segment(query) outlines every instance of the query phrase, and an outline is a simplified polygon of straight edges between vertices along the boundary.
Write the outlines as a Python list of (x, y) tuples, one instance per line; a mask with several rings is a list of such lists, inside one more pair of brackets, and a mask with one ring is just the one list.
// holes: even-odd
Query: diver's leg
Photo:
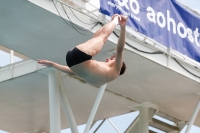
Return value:
[(76, 47), (83, 52), (89, 55), (94, 56), (101, 50), (103, 46), (106, 42), (111, 33), (112, 33), (118, 22), (118, 18), (119, 19), (117, 15), (115, 15), (111, 22), (110, 22), (102, 27), (101, 29), (96, 32), (93, 38), (84, 43), (77, 46)]

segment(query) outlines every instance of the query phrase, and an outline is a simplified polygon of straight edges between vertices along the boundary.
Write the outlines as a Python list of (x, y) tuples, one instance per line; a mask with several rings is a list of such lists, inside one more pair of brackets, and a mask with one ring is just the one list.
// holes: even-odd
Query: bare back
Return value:
[(119, 75), (115, 68), (115, 65), (111, 66), (106, 63), (107, 62), (99, 62), (95, 60), (89, 60), (82, 63), (75, 65), (69, 68), (75, 73), (75, 74), (90, 84), (94, 85), (95, 86), (100, 86), (106, 84), (106, 83), (111, 81), (118, 77)]

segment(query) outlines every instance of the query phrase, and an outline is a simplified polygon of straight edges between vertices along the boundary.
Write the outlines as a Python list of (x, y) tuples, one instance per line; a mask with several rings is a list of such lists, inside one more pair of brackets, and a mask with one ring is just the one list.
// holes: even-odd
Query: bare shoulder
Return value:
[(118, 67), (114, 66), (113, 71), (113, 75), (116, 77), (118, 77), (120, 73), (120, 71), (116, 68)]

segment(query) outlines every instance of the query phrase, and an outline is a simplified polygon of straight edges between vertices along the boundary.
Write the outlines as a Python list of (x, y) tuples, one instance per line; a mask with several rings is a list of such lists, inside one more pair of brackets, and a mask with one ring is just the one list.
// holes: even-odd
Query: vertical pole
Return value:
[(58, 77), (60, 82), (60, 92), (61, 100), (65, 114), (67, 118), (68, 124), (69, 122), (69, 126), (70, 128), (72, 133), (78, 133), (77, 125), (74, 118), (69, 102), (67, 98), (66, 91), (64, 87), (64, 85), (62, 81), (60, 74)]
[(129, 129), (125, 129), (127, 130), (123, 133), (139, 133), (139, 117), (138, 115), (135, 119), (134, 121), (133, 119), (133, 121), (129, 127), (127, 128)]
[(103, 119), (101, 123), (99, 125), (95, 130), (93, 133), (96, 133), (98, 130), (102, 125), (105, 121), (107, 119)]
[(190, 130), (192, 126), (199, 111), (200, 107), (200, 98), (195, 109), (189, 123), (185, 133), (189, 133)]
[(168, 47), (167, 50), (168, 54), (167, 61), (167, 66), (168, 68), (170, 64), (171, 54), (171, 47)]
[(149, 133), (148, 124), (149, 123), (148, 118), (148, 107), (142, 106), (141, 106), (139, 110), (139, 133)]
[(50, 113), (50, 133), (59, 133), (61, 132), (60, 117), (60, 104), (59, 87), (59, 82), (57, 76), (57, 72), (58, 74), (57, 70), (50, 70), (48, 74), (49, 84), (49, 97)]
[(102, 18), (101, 19), (103, 20), (100, 20), (104, 23), (106, 23), (106, 15), (102, 14)]
[(10, 64), (14, 63), (13, 62), (13, 50), (10, 50)]
[(120, 131), (109, 118), (107, 119), (110, 123), (115, 129), (118, 133), (122, 133)]
[(93, 120), (99, 105), (102, 98), (104, 92), (107, 84), (101, 86), (96, 99), (91, 112), (87, 122), (87, 124), (85, 128), (84, 133), (88, 133)]

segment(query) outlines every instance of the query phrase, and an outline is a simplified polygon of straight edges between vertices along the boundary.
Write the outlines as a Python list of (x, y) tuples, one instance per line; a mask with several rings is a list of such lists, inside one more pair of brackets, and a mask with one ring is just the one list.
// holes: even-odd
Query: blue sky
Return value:
[(200, 13), (200, 1), (198, 0), (177, 0), (180, 2), (185, 5), (186, 5), (190, 8)]
[[(118, 131), (120, 131), (120, 133), (123, 133), (128, 127), (134, 119), (138, 116), (139, 112), (138, 111), (118, 116), (110, 118), (109, 118), (112, 123), (116, 126)], [(118, 133), (114, 127), (110, 124), (108, 120), (106, 120), (98, 130), (96, 133)], [(196, 126), (193, 126), (190, 131), (190, 133), (200, 133), (200, 128)], [(100, 120), (93, 126), (89, 132), (89, 133), (93, 133), (102, 120)], [(158, 119), (170, 124), (173, 125), (173, 122), (171, 122), (162, 118), (158, 117), (159, 116), (154, 116), (155, 119)], [(79, 133), (83, 133), (83, 132), (85, 128), (85, 124), (83, 125), (78, 126)], [(149, 129), (154, 131), (158, 133), (166, 133), (166, 132), (156, 129), (152, 127), (149, 127)], [(69, 128), (61, 131), (61, 133), (71, 133), (71, 132)], [(180, 133), (185, 133), (187, 126), (185, 126)]]

